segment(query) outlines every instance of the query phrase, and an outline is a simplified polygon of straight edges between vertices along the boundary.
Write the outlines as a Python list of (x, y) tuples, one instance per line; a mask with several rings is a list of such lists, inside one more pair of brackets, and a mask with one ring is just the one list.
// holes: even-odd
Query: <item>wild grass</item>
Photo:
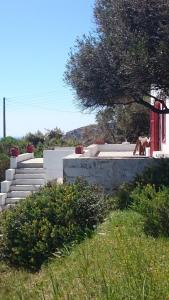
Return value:
[(123, 212), (113, 212), (106, 222), (99, 227), (97, 232), (92, 238), (88, 239), (78, 246), (77, 245), (71, 253), (65, 248), (65, 257), (60, 257), (59, 253), (55, 253), (55, 258), (51, 260), (48, 264), (43, 266), (42, 270), (38, 273), (33, 274), (12, 269), (2, 263), (0, 266), (0, 299), (6, 300), (9, 299), (20, 299), (25, 300), (30, 299), (59, 300), (86, 300), (90, 299), (103, 300), (165, 300), (169, 299), (169, 240), (166, 238), (161, 238), (155, 239), (151, 237), (147, 237), (143, 232), (143, 217), (136, 213), (131, 211), (125, 211)]

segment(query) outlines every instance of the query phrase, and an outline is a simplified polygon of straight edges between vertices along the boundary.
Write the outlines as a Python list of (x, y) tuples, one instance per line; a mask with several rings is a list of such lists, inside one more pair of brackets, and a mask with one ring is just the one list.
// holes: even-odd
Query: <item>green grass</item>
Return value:
[(131, 211), (125, 212), (114, 212), (99, 228), (97, 232), (92, 238), (88, 239), (78, 246), (70, 253), (65, 248), (65, 257), (59, 257), (59, 253), (55, 254), (57, 257), (51, 260), (48, 265), (44, 266), (39, 273), (33, 274), (14, 270), (1, 263), (0, 268), (0, 299), (15, 299), (26, 299), (77, 300), (89, 299), (110, 300), (123, 300), (145, 300), (149, 299), (156, 300), (164, 300), (169, 299), (169, 286), (168, 282), (169, 276), (169, 239), (155, 239), (146, 236), (143, 232), (143, 218), (138, 214)]

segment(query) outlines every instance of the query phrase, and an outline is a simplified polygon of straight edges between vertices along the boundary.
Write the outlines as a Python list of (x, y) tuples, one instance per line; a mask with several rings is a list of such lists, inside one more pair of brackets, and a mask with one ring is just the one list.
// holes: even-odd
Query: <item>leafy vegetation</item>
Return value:
[(143, 231), (143, 218), (138, 214), (132, 211), (125, 211), (121, 212), (113, 212), (106, 222), (99, 227), (96, 234), (79, 245), (75, 247), (71, 252), (65, 247), (65, 258), (58, 253), (56, 258), (52, 259), (50, 263), (42, 268), (41, 272), (33, 274), (23, 271), (9, 268), (3, 263), (0, 264), (0, 272), (1, 276), (0, 285), (0, 296), (2, 300), (14, 299), (33, 300), (48, 299), (54, 300), (68, 299), (72, 300), (91, 299), (108, 299), (119, 300), (123, 299), (128, 300), (133, 299), (160, 300), (169, 299), (169, 287), (168, 283), (169, 269), (169, 243), (168, 239), (156, 239), (146, 236)]
[(111, 107), (115, 105), (124, 104), (138, 103), (156, 112), (169, 113), (167, 106), (160, 108), (155, 108), (149, 100), (151, 86), (153, 85), (154, 89), (162, 91), (153, 100), (163, 103), (163, 99), (169, 95), (169, 41), (168, 37), (169, 33), (169, 1), (143, 0), (95, 0), (94, 13), (96, 26), (96, 30), (88, 35), (78, 39), (73, 50), (71, 50), (68, 63), (66, 67), (65, 78), (66, 82), (76, 91), (78, 101), (85, 108)]
[(123, 209), (130, 208), (132, 204), (133, 200), (131, 196), (132, 191), (138, 186), (143, 189), (148, 184), (152, 186), (158, 191), (161, 187), (166, 186), (164, 187), (169, 187), (169, 159), (164, 158), (166, 159), (161, 159), (155, 160), (152, 166), (147, 167), (141, 175), (137, 175), (133, 181), (134, 182), (126, 183), (124, 184), (119, 187), (116, 198), (117, 206), (118, 209)]
[[(149, 168), (141, 175), (136, 177), (133, 183), (123, 185), (115, 199), (105, 197), (98, 187), (89, 185), (83, 181), (79, 181), (74, 184), (58, 185), (54, 183), (49, 184), (38, 192), (20, 203), (13, 209), (4, 212), (1, 216), (1, 230), (0, 251), (1, 255), (0, 272), (1, 276), (0, 287), (0, 296), (3, 300), (12, 299), (92, 299), (138, 299), (157, 300), (169, 299), (168, 277), (169, 273), (169, 243), (168, 239), (169, 233), (169, 159), (156, 160), (156, 164)], [(107, 215), (110, 210), (117, 207), (124, 210), (113, 212), (109, 218)], [(43, 265), (40, 272), (35, 274), (26, 271), (26, 269), (37, 271)], [(107, 220), (99, 227), (96, 226), (105, 220), (105, 216)], [(93, 232), (97, 227), (97, 233)]]
[(33, 133), (30, 132), (26, 134), (24, 138), (27, 142), (32, 143), (36, 148), (39, 143), (43, 144), (45, 139), (45, 138), (44, 134), (40, 131), (38, 130), (37, 132)]
[(145, 170), (142, 175), (137, 176), (133, 182), (128, 184), (125, 184), (120, 187), (116, 197), (117, 208), (122, 209), (126, 209), (130, 208), (135, 210), (144, 216), (144, 229), (147, 234), (152, 234), (154, 237), (163, 236), (169, 237), (169, 172), (169, 159), (162, 159), (158, 160), (157, 159), (155, 164)]
[(135, 143), (140, 135), (149, 136), (149, 111), (145, 108), (137, 104), (132, 104), (128, 106), (115, 106), (111, 108), (102, 109), (102, 110), (98, 112), (96, 116), (96, 120), (98, 124), (98, 131), (100, 132), (100, 136), (108, 143), (120, 143), (126, 140), (132, 143)]
[(2, 153), (0, 153), (0, 182), (4, 180), (5, 178), (5, 170), (9, 168), (9, 157), (6, 155)]
[(143, 186), (148, 184), (153, 185), (154, 185), (157, 190), (158, 190), (158, 188), (162, 186), (166, 186), (169, 187), (169, 159), (165, 159), (167, 158), (163, 159), (154, 160), (154, 164), (150, 167), (149, 167), (140, 175), (136, 177), (135, 182), (136, 183), (138, 183)]
[(131, 193), (135, 187), (135, 182), (131, 183), (125, 183), (121, 185), (118, 189), (117, 194), (115, 196), (116, 205), (117, 209), (123, 210), (126, 209), (130, 208), (130, 207), (132, 203)]
[(164, 236), (169, 237), (169, 187), (163, 187), (156, 191), (155, 186), (150, 185), (146, 185), (143, 190), (142, 186), (137, 186), (133, 191), (131, 194), (132, 201), (133, 201), (132, 205), (132, 209), (133, 209), (140, 213), (145, 217), (144, 226), (145, 232), (154, 236), (155, 237), (157, 237), (161, 235)]
[(2, 138), (0, 141), (0, 153), (4, 153), (6, 155), (10, 156), (10, 149), (13, 147), (18, 147), (20, 151), (20, 153), (24, 153), (26, 149), (26, 146), (28, 142), (23, 138), (24, 139), (17, 139), (10, 136), (9, 136), (5, 138)]
[(35, 147), (35, 151), (34, 153), (35, 157), (43, 157), (43, 150), (46, 149), (50, 149), (55, 147), (56, 146), (73, 146), (75, 145), (75, 141), (71, 139), (67, 140), (63, 140), (62, 137), (63, 134), (60, 129), (56, 127), (57, 128), (55, 128), (51, 130), (47, 130), (46, 134), (41, 133), (43, 132), (38, 131), (34, 133), (29, 133), (25, 135), (25, 137), (18, 139), (9, 136), (5, 138), (0, 139), (0, 182), (4, 180), (5, 178), (5, 170), (9, 168), (10, 149), (14, 147), (18, 147), (21, 154), (26, 152), (26, 147), (28, 143), (32, 143)]
[(12, 265), (35, 270), (39, 269), (42, 263), (54, 252), (56, 252), (65, 246), (69, 246), (73, 243), (76, 243), (92, 231), (93, 231), (98, 223), (102, 222), (110, 206), (106, 197), (96, 186), (91, 186), (79, 179), (75, 184), (68, 184), (58, 185), (54, 183), (43, 188), (37, 193), (18, 204), (14, 209), (5, 211), (1, 219), (1, 223), (3, 236), (1, 242), (1, 258)]

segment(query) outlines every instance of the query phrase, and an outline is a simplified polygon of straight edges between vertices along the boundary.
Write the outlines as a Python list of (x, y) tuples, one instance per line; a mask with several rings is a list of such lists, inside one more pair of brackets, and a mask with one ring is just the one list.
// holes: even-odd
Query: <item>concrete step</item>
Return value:
[(11, 191), (38, 191), (41, 186), (42, 185), (11, 185), (10, 188)]
[(43, 159), (30, 159), (32, 160), (23, 161), (18, 163), (18, 168), (43, 168)]
[(14, 175), (14, 179), (44, 179), (45, 177), (45, 175), (43, 174), (33, 174), (27, 173), (29, 174), (16, 174)]
[(44, 174), (44, 169), (42, 168), (19, 168), (21, 169), (16, 169), (16, 172), (14, 173), (19, 174), (30, 174), (28, 173), (33, 174)]
[(43, 179), (14, 179), (12, 182), (13, 185), (43, 185), (45, 184), (45, 180)]
[(8, 198), (25, 198), (33, 193), (31, 192), (33, 191), (10, 191), (12, 192), (8, 192), (7, 197)]
[(8, 205), (15, 206), (13, 205), (19, 202), (25, 198), (14, 197), (16, 198), (6, 198), (6, 204), (9, 208), (10, 206)]

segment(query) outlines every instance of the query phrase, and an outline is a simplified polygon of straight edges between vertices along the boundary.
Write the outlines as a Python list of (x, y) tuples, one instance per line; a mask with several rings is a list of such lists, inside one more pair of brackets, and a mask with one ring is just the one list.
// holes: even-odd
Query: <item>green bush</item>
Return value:
[(137, 175), (131, 183), (126, 183), (120, 186), (117, 193), (116, 198), (116, 204), (118, 209), (125, 209), (130, 208), (131, 205), (133, 201), (131, 195), (132, 192), (138, 185), (143, 187), (141, 188), (144, 189), (144, 185), (145, 186), (149, 184), (154, 186), (157, 192), (162, 186), (164, 186), (169, 187), (169, 159), (158, 159), (153, 166), (147, 167), (141, 175)]
[(93, 230), (93, 229), (97, 224), (102, 222), (107, 212), (111, 209), (113, 204), (110, 198), (102, 193), (101, 189), (96, 185), (89, 186), (86, 182), (78, 179), (75, 185), (76, 190), (74, 195), (75, 197), (74, 201), (72, 203), (71, 207), (73, 211), (73, 217), (81, 230), (84, 231), (84, 229), (88, 229)]
[(95, 186), (90, 186), (85, 182), (79, 180), (73, 184), (68, 184), (58, 185), (54, 183), (45, 187), (35, 194), (20, 203), (14, 208), (3, 213), (1, 225), (3, 234), (3, 237), (1, 243), (1, 258), (12, 265), (35, 270), (39, 269), (42, 263), (51, 255), (59, 249), (62, 249), (64, 245), (69, 245), (80, 240), (94, 229), (97, 224), (103, 220), (109, 208), (108, 200), (100, 190)]
[(45, 137), (43, 133), (42, 132), (38, 130), (37, 132), (33, 133), (30, 132), (26, 134), (27, 135), (23, 138), (27, 141), (28, 144), (28, 142), (31, 143), (36, 147), (38, 144), (38, 143), (42, 143), (43, 145)]
[(130, 195), (134, 187), (134, 184), (132, 183), (126, 183), (122, 184), (119, 188), (116, 197), (115, 195), (116, 207), (116, 208), (121, 210), (128, 209), (130, 206), (132, 202), (132, 199)]
[(0, 153), (0, 182), (4, 180), (5, 180), (5, 170), (9, 168), (9, 164), (10, 165), (8, 156), (2, 153)]
[(6, 154), (6, 155), (10, 155), (10, 149), (15, 146), (17, 146), (17, 140), (14, 138), (9, 136), (5, 138), (2, 138), (0, 141), (0, 152)]
[(135, 181), (134, 179), (135, 187), (138, 183), (141, 185), (146, 185), (148, 184), (153, 185), (156, 187), (157, 191), (159, 187), (164, 186), (169, 186), (169, 159), (165, 159), (158, 159), (154, 160), (155, 164), (153, 166), (146, 168), (144, 172), (140, 175), (136, 176)]
[(8, 136), (10, 137), (2, 138), (0, 141), (0, 153), (3, 153), (9, 156), (10, 156), (10, 149), (15, 146), (19, 147), (20, 153), (24, 153), (26, 152), (26, 148), (27, 142), (23, 139), (16, 139), (12, 137)]
[(133, 209), (140, 213), (145, 217), (144, 228), (146, 233), (151, 235), (155, 237), (162, 236), (164, 236), (169, 237), (169, 187), (164, 187), (160, 188), (157, 192), (155, 186), (149, 185), (143, 187), (139, 185), (135, 188), (131, 194), (131, 197), (133, 201), (132, 208)]
[(38, 158), (43, 157), (43, 155), (44, 145), (40, 142), (39, 142), (36, 147), (34, 153), (34, 157)]

